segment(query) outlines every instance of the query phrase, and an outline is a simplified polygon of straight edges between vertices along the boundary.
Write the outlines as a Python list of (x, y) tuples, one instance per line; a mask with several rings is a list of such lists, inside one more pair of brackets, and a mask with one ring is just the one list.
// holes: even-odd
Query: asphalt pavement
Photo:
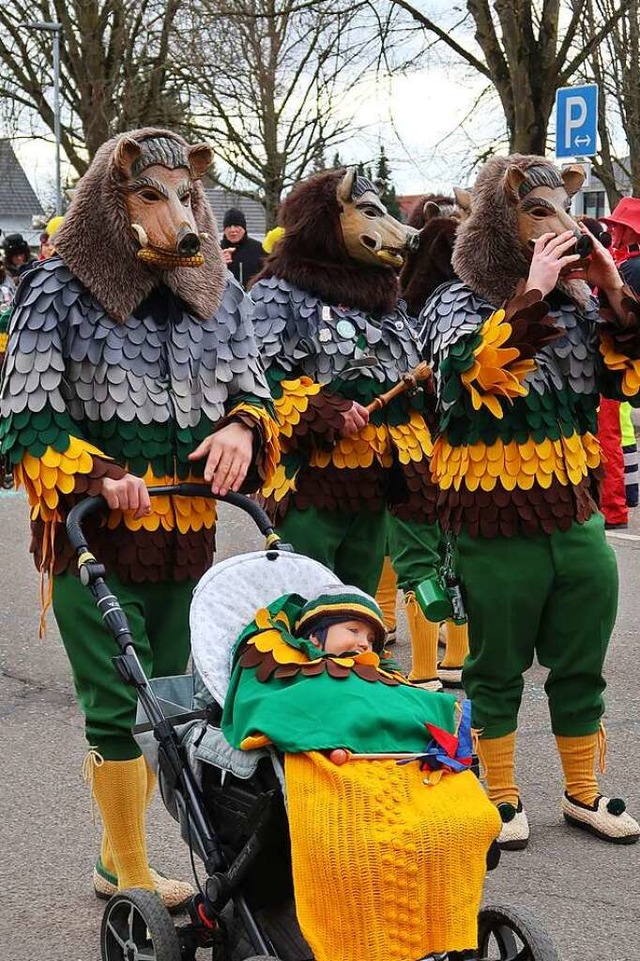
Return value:
[[(103, 905), (92, 895), (91, 874), (99, 840), (99, 827), (93, 823), (90, 797), (81, 772), (85, 748), (82, 720), (75, 705), (69, 667), (52, 616), (45, 640), (38, 637), (40, 585), (28, 553), (27, 508), (22, 495), (2, 492), (0, 502), (0, 961), (100, 961), (99, 932)], [(486, 902), (508, 902), (535, 913), (554, 938), (564, 961), (638, 961), (640, 957), (640, 845), (618, 848), (577, 832), (564, 825), (559, 812), (560, 770), (550, 732), (543, 688), (544, 671), (536, 666), (529, 673), (522, 711), (518, 747), (519, 777), (533, 832), (528, 850), (504, 855), (499, 868), (487, 878)], [(630, 811), (640, 816), (640, 766), (638, 762), (640, 730), (640, 685), (638, 607), (640, 592), (640, 519), (633, 519), (628, 532), (611, 536), (621, 571), (621, 604), (608, 660), (607, 729), (609, 737), (608, 766), (603, 782), (606, 792), (626, 797)], [(179, 838), (176, 825), (155, 798), (149, 814), (150, 860), (164, 871), (190, 876), (188, 851)], [(220, 557), (260, 547), (260, 539), (248, 520), (229, 508), (222, 508), (219, 539)], [(408, 646), (402, 630), (397, 652), (406, 663)]]

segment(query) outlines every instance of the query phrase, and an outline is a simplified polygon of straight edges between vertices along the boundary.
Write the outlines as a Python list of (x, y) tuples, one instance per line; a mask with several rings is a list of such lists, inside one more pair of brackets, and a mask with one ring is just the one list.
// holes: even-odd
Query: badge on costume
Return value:
[(341, 319), (336, 326), (336, 330), (339, 336), (344, 339), (352, 339), (356, 333), (356, 329), (352, 322), (346, 319)]
[(403, 321), (399, 320), (394, 323), (395, 329), (399, 332), (400, 332), (404, 329), (405, 325)]
[(325, 327), (320, 330), (318, 334), (318, 338), (321, 343), (327, 343), (331, 341), (331, 331)]
[(325, 322), (331, 322), (332, 318), (331, 308), (327, 305), (322, 305), (322, 320)]

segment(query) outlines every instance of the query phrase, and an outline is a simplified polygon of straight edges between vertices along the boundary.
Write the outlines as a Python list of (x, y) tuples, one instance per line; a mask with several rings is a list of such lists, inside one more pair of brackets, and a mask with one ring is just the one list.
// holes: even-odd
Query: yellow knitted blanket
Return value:
[(286, 755), (285, 769), (297, 915), (303, 933), (318, 961), (417, 961), (432, 952), (459, 951), (477, 947), (477, 920), (486, 868), (486, 852), (501, 828), (500, 817), (471, 772), (443, 776), (436, 786), (426, 786), (417, 762), (401, 766), (392, 760), (353, 760), (338, 767), (321, 753)]

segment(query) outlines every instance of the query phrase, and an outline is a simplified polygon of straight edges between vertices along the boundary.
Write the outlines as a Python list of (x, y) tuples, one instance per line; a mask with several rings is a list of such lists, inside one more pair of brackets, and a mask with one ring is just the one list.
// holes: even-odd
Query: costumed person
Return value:
[[(381, 606), (392, 638), (395, 634), (397, 585), (403, 590), (412, 652), (412, 676), (431, 690), (439, 690), (442, 686), (461, 687), (462, 667), (468, 651), (468, 632), (466, 624), (457, 624), (451, 619), (446, 621), (442, 633), (440, 624), (427, 618), (416, 597), (416, 590), (422, 582), (435, 576), (442, 567), (446, 546), (439, 524), (433, 518), (432, 499), (428, 499), (427, 517), (422, 521), (403, 516), (401, 504), (388, 519), (387, 556), (375, 598)], [(451, 260), (457, 227), (470, 208), (467, 191), (456, 188), (455, 198), (438, 195), (427, 195), (419, 199), (410, 213), (409, 225), (419, 230), (419, 246), (407, 255), (400, 274), (400, 288), (411, 315), (418, 317), (428, 299), (440, 285), (455, 278)], [(444, 656), (438, 662), (438, 646), (441, 637), (444, 643)]]
[[(601, 448), (601, 480), (599, 505), (605, 519), (605, 528), (610, 529), (626, 529), (628, 525), (628, 517), (621, 429), (621, 405), (619, 401), (601, 396), (598, 412), (598, 438)], [(605, 248), (612, 247), (612, 238), (604, 224), (592, 217), (583, 216), (578, 219)], [(615, 251), (611, 251), (615, 261)], [(592, 291), (597, 296), (597, 288)]]
[(611, 233), (612, 243), (612, 253), (624, 280), (636, 294), (640, 294), (640, 198), (630, 197), (623, 197), (609, 216), (601, 218), (602, 222), (607, 225)]
[[(619, 202), (610, 215), (602, 220), (610, 230), (612, 242), (612, 254), (623, 278), (636, 295), (640, 297), (640, 199), (632, 197), (624, 197)], [(631, 411), (628, 402), (620, 405), (620, 414), (627, 506), (632, 508), (638, 506), (638, 451), (634, 425), (631, 420)]]
[(190, 145), (169, 130), (141, 129), (117, 137), (102, 145), (80, 184), (56, 240), (57, 256), (44, 260), (17, 292), (2, 389), (0, 439), (18, 484), (25, 486), (32, 511), (32, 551), (42, 578), (51, 577), (54, 612), (71, 665), (78, 701), (86, 719), (87, 765), (105, 831), (93, 878), (96, 895), (106, 897), (125, 887), (156, 889), (170, 909), (179, 906), (193, 891), (190, 885), (164, 878), (147, 866), (144, 815), (155, 781), (131, 733), (136, 711), (136, 689), (124, 684), (113, 667), (114, 644), (88, 590), (81, 583), (63, 525), (69, 509), (84, 494), (102, 494), (112, 511), (103, 525), (87, 526), (89, 545), (106, 569), (106, 578), (127, 615), (139, 657), (148, 677), (184, 673), (190, 652), (188, 613), (193, 586), (212, 561), (215, 543), (216, 503), (206, 498), (148, 497), (147, 486), (204, 480), (217, 495), (240, 488), (251, 467), (254, 488), (266, 477), (277, 456), (272, 408), (253, 333), (248, 299), (223, 265), (214, 220), (199, 179), (213, 158), (208, 144)]
[(375, 593), (386, 549), (386, 505), (398, 505), (418, 519), (425, 515), (424, 500), (436, 496), (429, 484), (428, 458), (431, 440), (425, 417), (426, 395), (403, 392), (379, 409), (372, 410), (377, 398), (389, 389), (404, 387), (404, 379), (420, 362), (414, 324), (399, 299), (397, 272), (416, 233), (389, 216), (374, 185), (351, 169), (319, 174), (296, 186), (281, 207), (280, 218), (285, 232), (252, 288), (256, 332), (280, 422), (282, 455), (274, 480), (262, 489), (280, 536), (298, 551), (322, 562), (345, 581)]
[(290, 593), (260, 611), (241, 635), (234, 650), (232, 674), (222, 717), (222, 730), (233, 747), (250, 750), (272, 744), (283, 752), (296, 910), (302, 932), (317, 961), (414, 961), (452, 951), (471, 952), (477, 947), (477, 919), (489, 850), (500, 829), (500, 819), (471, 770), (471, 735), (468, 703), (459, 709), (454, 696), (426, 691), (404, 680), (383, 649), (386, 625), (374, 600), (354, 587), (332, 585), (311, 601)]
[(221, 242), (222, 256), (225, 263), (235, 278), (245, 289), (249, 286), (251, 281), (261, 270), (264, 259), (264, 252), (260, 242), (249, 236), (247, 232), (246, 218), (243, 212), (236, 208), (230, 208), (224, 213), (223, 228), (223, 236)]
[[(430, 465), (439, 490), (438, 514), (444, 530), (456, 535), (458, 565), (469, 622), (470, 650), (463, 673), (464, 686), (473, 703), (473, 723), (479, 734), (478, 750), (491, 797), (505, 822), (499, 839), (504, 847), (525, 847), (530, 831), (515, 775), (516, 729), (525, 673), (535, 657), (550, 671), (544, 688), (565, 778), (561, 809), (566, 821), (611, 842), (637, 842), (640, 830), (622, 800), (601, 795), (595, 765), (603, 750), (603, 662), (616, 617), (618, 581), (615, 557), (604, 536), (604, 520), (597, 506), (597, 471), (600, 461), (596, 413), (600, 394), (637, 403), (640, 374), (640, 306), (621, 280), (610, 254), (568, 215), (571, 197), (583, 184), (583, 168), (573, 165), (560, 172), (544, 158), (518, 155), (493, 159), (482, 168), (473, 190), (471, 215), (458, 229), (452, 264), (460, 280), (436, 292), (422, 317), (425, 348), (436, 369), (440, 427)], [(600, 291), (600, 309), (584, 279)]]

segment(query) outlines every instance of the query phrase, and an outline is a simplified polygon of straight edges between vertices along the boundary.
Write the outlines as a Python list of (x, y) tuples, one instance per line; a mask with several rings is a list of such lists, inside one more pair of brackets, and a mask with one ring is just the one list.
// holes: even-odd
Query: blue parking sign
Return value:
[(597, 152), (597, 128), (598, 86), (593, 84), (560, 88), (556, 92), (556, 158), (566, 158), (580, 156), (594, 156)]

